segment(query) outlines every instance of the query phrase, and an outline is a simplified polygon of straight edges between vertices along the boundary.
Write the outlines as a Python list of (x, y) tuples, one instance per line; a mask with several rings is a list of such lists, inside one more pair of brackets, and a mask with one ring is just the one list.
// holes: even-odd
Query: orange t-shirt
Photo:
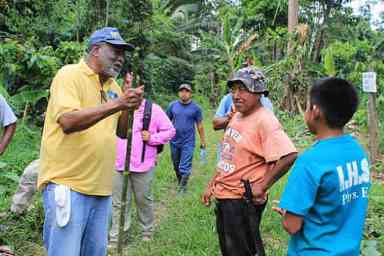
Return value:
[(236, 113), (230, 122), (225, 132), (222, 144), (222, 149), (219, 161), (216, 168), (217, 174), (211, 184), (212, 192), (215, 197), (219, 199), (233, 199), (242, 198), (245, 190), (242, 180), (248, 180), (252, 183), (261, 183), (266, 172), (271, 166), (276, 161), (282, 157), (297, 151), (293, 144), (272, 112), (263, 107), (261, 107), (249, 116), (243, 117), (240, 113)]

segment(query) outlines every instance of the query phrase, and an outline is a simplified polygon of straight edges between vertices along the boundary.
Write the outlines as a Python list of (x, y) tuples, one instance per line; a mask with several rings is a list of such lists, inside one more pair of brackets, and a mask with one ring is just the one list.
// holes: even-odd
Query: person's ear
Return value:
[(95, 45), (92, 47), (91, 54), (91, 55), (95, 56), (99, 56), (100, 48), (101, 50), (101, 45)]
[(313, 120), (319, 120), (321, 118), (322, 114), (321, 110), (320, 109), (317, 105), (313, 105), (312, 108), (312, 112), (311, 110), (312, 114)]

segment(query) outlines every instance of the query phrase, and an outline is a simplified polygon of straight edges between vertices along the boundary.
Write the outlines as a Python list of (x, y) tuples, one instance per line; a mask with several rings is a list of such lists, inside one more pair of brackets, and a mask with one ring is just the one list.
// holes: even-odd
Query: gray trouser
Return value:
[[(150, 171), (141, 173), (130, 172), (128, 184), (126, 214), (124, 231), (126, 232), (130, 229), (131, 221), (132, 195), (134, 195), (138, 216), (139, 223), (142, 229), (143, 235), (152, 235), (153, 231), (154, 221), (153, 198), (151, 191), (151, 186), (155, 169), (151, 169)], [(112, 226), (110, 232), (110, 242), (117, 242), (118, 237), (120, 213), (121, 199), (123, 180), (123, 176), (121, 172), (115, 172), (113, 183), (112, 204), (113, 208), (112, 219)]]

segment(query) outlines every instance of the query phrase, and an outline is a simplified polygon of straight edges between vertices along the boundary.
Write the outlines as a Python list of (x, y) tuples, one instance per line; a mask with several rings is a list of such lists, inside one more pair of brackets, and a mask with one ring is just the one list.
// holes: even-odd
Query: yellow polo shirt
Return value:
[(114, 169), (116, 144), (116, 131), (119, 112), (104, 119), (86, 130), (69, 134), (64, 133), (57, 121), (62, 114), (67, 112), (89, 108), (96, 107), (105, 102), (100, 91), (104, 90), (108, 101), (121, 95), (121, 89), (113, 79), (109, 79), (102, 87), (98, 75), (89, 68), (83, 60), (77, 64), (67, 65), (60, 69), (54, 78), (50, 90), (50, 95), (43, 132), (41, 148), (41, 166), (38, 179), (38, 188), (42, 189), (48, 182), (67, 185), (73, 190), (84, 194), (105, 196), (112, 194), (112, 177)]

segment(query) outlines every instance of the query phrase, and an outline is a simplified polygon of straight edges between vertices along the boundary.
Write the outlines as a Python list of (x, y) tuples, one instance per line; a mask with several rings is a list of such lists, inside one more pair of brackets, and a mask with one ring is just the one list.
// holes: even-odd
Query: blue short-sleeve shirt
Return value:
[(186, 145), (195, 146), (195, 124), (200, 123), (203, 119), (201, 107), (193, 101), (187, 104), (184, 104), (179, 101), (173, 101), (169, 106), (166, 112), (168, 116), (172, 122), (174, 127), (176, 130), (176, 135), (171, 141), (172, 144), (181, 146), (182, 145)]
[(302, 216), (304, 220), (302, 228), (299, 232), (292, 236), (289, 243), (288, 256), (298, 255), (303, 256), (358, 256), (359, 254), (368, 201), (368, 193), (370, 186), (370, 179), (368, 157), (359, 143), (350, 134), (318, 141), (298, 158), (292, 170), (280, 202), (280, 207), (291, 213)]

